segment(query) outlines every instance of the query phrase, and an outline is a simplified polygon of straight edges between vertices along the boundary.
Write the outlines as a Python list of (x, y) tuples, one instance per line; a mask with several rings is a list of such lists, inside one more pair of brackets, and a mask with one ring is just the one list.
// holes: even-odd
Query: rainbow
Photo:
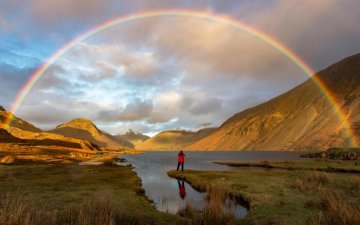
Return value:
[[(12, 104), (10, 110), (15, 114), (26, 97), (36, 83), (45, 73), (50, 66), (58, 59), (71, 49), (78, 43), (100, 32), (117, 25), (133, 21), (156, 17), (181, 17), (194, 18), (206, 20), (224, 24), (241, 30), (250, 34), (273, 47), (280, 52), (309, 76), (322, 92), (332, 106), (342, 122), (342, 125), (346, 132), (352, 146), (357, 146), (357, 139), (352, 130), (346, 113), (341, 108), (337, 102), (335, 97), (323, 82), (317, 76), (313, 76), (315, 73), (303, 60), (287, 47), (275, 39), (251, 26), (227, 16), (215, 14), (207, 12), (184, 10), (160, 10), (158, 11), (149, 11), (118, 17), (102, 23), (90, 30), (80, 35), (67, 43), (54, 54), (41, 66), (34, 72), (18, 94)], [(6, 126), (10, 128), (13, 115), (4, 120)]]

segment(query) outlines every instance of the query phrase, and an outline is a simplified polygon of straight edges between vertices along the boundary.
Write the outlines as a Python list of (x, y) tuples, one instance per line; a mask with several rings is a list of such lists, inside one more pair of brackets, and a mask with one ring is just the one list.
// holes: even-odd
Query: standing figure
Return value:
[(178, 155), (178, 160), (177, 171), (179, 170), (180, 164), (182, 168), (182, 172), (184, 169), (184, 165), (185, 155), (182, 150), (181, 150)]

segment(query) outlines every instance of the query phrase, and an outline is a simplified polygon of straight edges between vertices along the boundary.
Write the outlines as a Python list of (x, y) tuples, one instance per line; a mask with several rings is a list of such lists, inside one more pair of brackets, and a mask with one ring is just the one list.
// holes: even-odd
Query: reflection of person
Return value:
[(182, 180), (180, 184), (180, 180), (178, 180), (179, 192), (179, 196), (183, 199), (185, 198), (186, 194), (185, 188), (185, 184), (183, 180)]
[(185, 155), (182, 150), (181, 150), (178, 155), (178, 160), (177, 171), (179, 170), (180, 164), (182, 168), (182, 172), (184, 169), (184, 165)]

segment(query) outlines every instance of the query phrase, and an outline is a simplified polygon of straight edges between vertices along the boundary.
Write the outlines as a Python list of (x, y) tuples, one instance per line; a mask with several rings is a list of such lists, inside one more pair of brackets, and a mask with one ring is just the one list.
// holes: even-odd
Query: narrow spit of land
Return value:
[[(245, 224), (306, 224), (310, 225), (345, 224), (360, 224), (360, 177), (358, 173), (360, 170), (359, 165), (355, 162), (346, 162), (322, 160), (324, 161), (288, 162), (264, 162), (252, 163), (230, 162), (221, 162), (222, 165), (226, 165), (247, 167), (246, 169), (233, 171), (198, 171), (188, 170), (184, 172), (169, 171), (168, 175), (175, 178), (184, 180), (190, 183), (194, 188), (205, 191), (209, 189), (209, 184), (217, 184), (224, 187), (228, 193), (249, 204), (250, 212), (240, 223)], [(264, 167), (270, 169), (250, 168), (248, 167)]]

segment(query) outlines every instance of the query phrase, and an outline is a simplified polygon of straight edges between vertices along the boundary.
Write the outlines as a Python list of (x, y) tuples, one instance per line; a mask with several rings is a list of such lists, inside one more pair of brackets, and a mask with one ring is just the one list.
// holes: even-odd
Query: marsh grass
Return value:
[(308, 221), (307, 225), (351, 225), (360, 224), (360, 204), (358, 201), (354, 202), (347, 201), (345, 197), (337, 191), (332, 190), (325, 188), (320, 190), (319, 195), (320, 193), (320, 200), (321, 212), (317, 215), (312, 216)]
[(5, 225), (43, 225), (54, 224), (53, 218), (51, 214), (46, 210), (46, 206), (39, 207), (37, 204), (31, 202), (26, 196), (22, 194), (19, 191), (12, 194), (6, 194), (5, 197), (0, 200), (0, 224)]
[(305, 173), (303, 177), (296, 178), (294, 182), (293, 187), (297, 188), (300, 191), (305, 193), (306, 192), (314, 192), (318, 191), (319, 188), (326, 187), (324, 186), (330, 187), (334, 186), (334, 182), (333, 180), (328, 173), (316, 171), (310, 171)]
[(130, 213), (120, 207), (117, 207), (111, 199), (111, 196), (103, 196), (91, 197), (82, 203), (80, 204), (71, 204), (61, 211), (57, 211), (49, 209), (44, 205), (31, 202), (29, 198), (21, 194), (8, 194), (5, 198), (0, 201), (0, 224), (3, 225), (143, 225), (150, 225), (155, 223), (153, 218), (144, 214), (138, 213)]
[[(360, 224), (360, 203), (357, 201), (350, 201), (343, 193), (339, 191), (334, 181), (328, 173), (320, 172), (306, 172), (304, 177), (298, 178), (294, 182), (294, 187), (304, 193), (311, 193), (315, 194), (319, 197), (319, 201), (312, 201), (307, 204), (308, 207), (315, 207), (321, 210), (319, 214), (314, 215), (309, 218), (307, 222), (308, 225), (347, 225)], [(356, 196), (358, 196), (360, 188), (360, 182), (357, 178), (349, 185), (348, 190)]]
[(204, 207), (200, 210), (196, 208), (189, 202), (186, 205), (184, 209), (179, 212), (180, 215), (190, 220), (188, 220), (181, 222), (181, 225), (222, 225), (224, 224), (231, 225), (236, 223), (235, 211), (234, 207), (224, 211), (224, 204), (229, 198), (229, 191), (225, 188), (223, 184), (217, 183), (215, 184), (209, 184), (206, 189), (207, 189), (206, 199)]

